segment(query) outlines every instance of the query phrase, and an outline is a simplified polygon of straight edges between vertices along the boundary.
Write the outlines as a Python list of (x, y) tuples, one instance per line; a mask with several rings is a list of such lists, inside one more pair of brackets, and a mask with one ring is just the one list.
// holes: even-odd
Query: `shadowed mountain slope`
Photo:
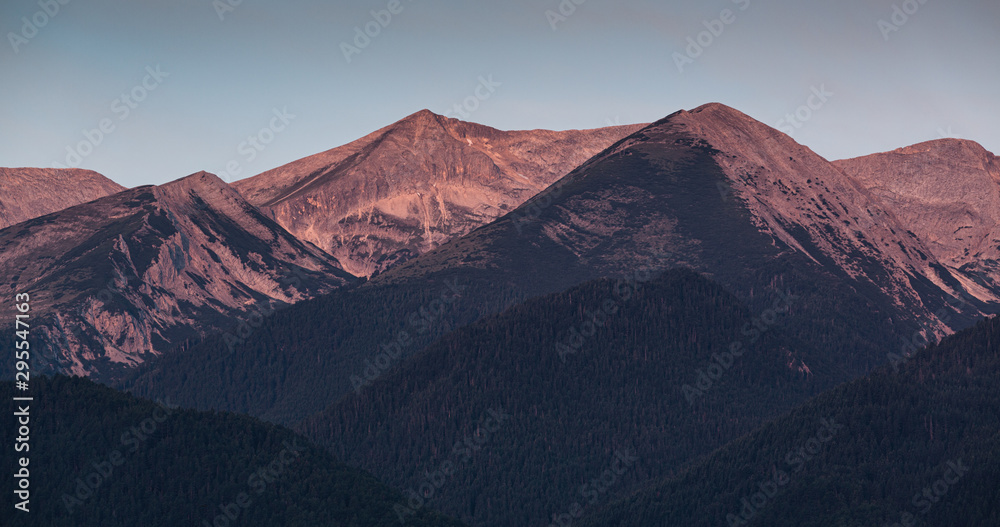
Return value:
[[(270, 526), (399, 526), (395, 506), (405, 504), (405, 498), (369, 475), (345, 465), (320, 448), (288, 430), (244, 416), (183, 410), (166, 401), (160, 404), (119, 393), (83, 378), (32, 378), (30, 418), (30, 449), (2, 457), (3, 472), (16, 473), (20, 456), (29, 457), (30, 493), (27, 513), (12, 509), (4, 512), (4, 525), (51, 527), (56, 526), (161, 527), (217, 525)], [(427, 508), (405, 518), (413, 526), (461, 526), (459, 522), (445, 518)], [(21, 501), (14, 493), (17, 478), (6, 477), (0, 485), (8, 508)], [(12, 382), (0, 382), (0, 392), (5, 399), (26, 394), (15, 390)]]
[(1000, 524), (1000, 460), (996, 459), (1000, 448), (1000, 419), (996, 410), (1000, 392), (996, 380), (1000, 373), (1000, 320), (994, 317), (915, 354), (896, 367), (884, 367), (865, 378), (836, 388), (725, 447), (683, 473), (636, 493), (573, 525), (616, 527), (657, 525), (705, 527), (723, 525), (793, 527), (934, 525), (987, 527)]

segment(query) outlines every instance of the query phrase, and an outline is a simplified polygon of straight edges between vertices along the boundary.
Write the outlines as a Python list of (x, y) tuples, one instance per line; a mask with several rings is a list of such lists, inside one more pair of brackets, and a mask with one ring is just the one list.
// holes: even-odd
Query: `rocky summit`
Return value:
[(262, 174), (236, 182), (233, 186), (251, 202), (300, 239), (314, 244), (333, 255), (346, 270), (357, 276), (370, 276), (441, 245), (445, 241), (467, 233), (512, 210), (597, 153), (643, 126), (637, 125), (557, 132), (544, 130), (505, 131), (445, 117), (423, 110), (347, 145), (294, 162)]

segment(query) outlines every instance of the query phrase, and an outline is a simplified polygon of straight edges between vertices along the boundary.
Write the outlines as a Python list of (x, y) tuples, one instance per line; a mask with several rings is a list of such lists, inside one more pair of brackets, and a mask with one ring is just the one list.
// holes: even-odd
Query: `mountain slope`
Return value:
[[(159, 404), (122, 394), (81, 378), (32, 378), (30, 412), (30, 450), (3, 456), (3, 470), (13, 475), (18, 471), (17, 458), (29, 457), (30, 488), (27, 514), (13, 509), (4, 510), (5, 525), (32, 526), (167, 526), (188, 525), (300, 526), (337, 525), (361, 527), (399, 525), (395, 507), (405, 505), (405, 498), (368, 475), (343, 465), (326, 452), (288, 430), (242, 416), (179, 409), (168, 402)], [(405, 517), (412, 526), (456, 526), (460, 524), (426, 509)], [(5, 496), (13, 497), (17, 478), (7, 477), (0, 486)], [(13, 383), (1, 382), (0, 391), (6, 399), (26, 394), (14, 391)], [(21, 499), (5, 498), (7, 508)]]
[(822, 526), (943, 525), (986, 527), (1000, 524), (1000, 458), (1000, 419), (996, 410), (1000, 395), (1000, 319), (993, 318), (911, 356), (898, 370), (886, 366), (869, 376), (821, 395), (800, 408), (730, 444), (682, 474), (629, 496), (574, 525), (614, 527), (657, 525), (715, 526), (720, 525), (818, 527)]
[[(783, 134), (731, 108), (712, 103), (689, 112), (680, 111), (616, 144), (507, 216), (413, 262), (405, 263), (374, 279), (384, 284), (461, 268), (493, 269), (501, 276), (542, 292), (596, 277), (612, 275), (655, 260), (655, 252), (674, 254), (660, 265), (686, 265), (716, 277), (746, 299), (767, 287), (769, 268), (780, 275), (791, 267), (802, 276), (820, 273), (845, 295), (854, 297), (895, 327), (905, 323), (907, 337), (916, 332), (931, 338), (967, 325), (987, 307), (967, 293), (966, 283), (938, 262), (919, 238), (910, 234), (866, 191), (824, 159)], [(803, 279), (800, 287), (811, 288), (816, 279)], [(961, 305), (962, 316), (954, 316), (954, 305)]]
[[(417, 489), (425, 471), (462, 455), (464, 424), (490, 409), (509, 415), (498, 430), (467, 444), (474, 458), (457, 471), (431, 503), (436, 507), (471, 524), (497, 526), (546, 525), (551, 515), (579, 500), (590, 508), (638, 485), (667, 476), (691, 459), (707, 453), (805, 399), (818, 385), (812, 374), (799, 369), (804, 359), (826, 375), (823, 356), (789, 336), (787, 313), (798, 308), (793, 297), (766, 314), (756, 314), (716, 284), (686, 270), (674, 270), (657, 277), (643, 273), (631, 280), (599, 280), (526, 302), (451, 333), (399, 368), (300, 425), (298, 429), (351, 465), (361, 467), (399, 489)], [(618, 451), (627, 462), (616, 484), (582, 500), (576, 491), (580, 484), (601, 475)], [(712, 385), (695, 395), (700, 375), (713, 375)]]
[(0, 229), (28, 220), (125, 190), (125, 188), (98, 173), (86, 170), (76, 169), (4, 168), (0, 168)]
[(154, 398), (169, 397), (183, 406), (201, 409), (221, 409), (250, 415), (288, 426), (328, 407), (346, 394), (365, 385), (395, 367), (444, 334), (524, 298), (521, 293), (502, 284), (492, 284), (488, 290), (476, 290), (470, 282), (442, 279), (387, 286), (344, 288), (275, 312), (252, 327), (252, 332), (232, 347), (230, 334), (209, 335), (190, 346), (159, 357), (131, 371), (115, 385), (139, 396)]
[[(352, 375), (366, 381), (394, 368), (437, 338), (456, 328), (535, 296), (557, 292), (600, 277), (625, 278), (640, 269), (692, 268), (722, 285), (753, 310), (764, 311), (788, 291), (802, 299), (788, 318), (790, 335), (820, 352), (796, 367), (823, 372), (826, 387), (853, 379), (926, 340), (968, 325), (990, 307), (963, 293), (961, 284), (861, 188), (820, 157), (776, 131), (722, 105), (708, 105), (691, 112), (678, 112), (615, 144), (506, 216), (378, 275), (352, 292), (341, 292), (274, 316), (259, 329), (259, 337), (238, 348), (238, 353), (217, 358), (222, 340), (208, 341), (143, 370), (141, 377), (126, 385), (149, 397), (170, 396), (193, 406), (245, 412), (291, 425), (353, 391)], [(372, 365), (386, 347), (393, 349), (403, 331), (409, 339), (398, 354), (378, 367)], [(433, 303), (450, 282), (462, 288), (454, 303)], [(299, 321), (336, 319), (337, 325), (305, 331)]]
[(924, 242), (931, 254), (980, 299), (993, 302), (999, 300), (996, 292), (1000, 283), (1000, 159), (975, 142), (953, 139), (945, 139), (918, 144), (889, 152), (834, 162), (836, 166), (876, 197), (884, 209), (896, 217), (902, 226)]
[(102, 376), (140, 363), (150, 356), (164, 352), (181, 340), (224, 328), (273, 307), (331, 291), (351, 279), (322, 252), (306, 246), (264, 216), (217, 177), (203, 172), (162, 186), (136, 188), (0, 230), (0, 273), (7, 278), (0, 285), (0, 295), (30, 294), (36, 370)]
[(300, 239), (315, 244), (337, 258), (346, 270), (358, 276), (369, 276), (426, 251), (489, 222), (517, 206), (595, 154), (643, 125), (621, 126), (590, 130), (557, 132), (542, 130), (507, 132), (472, 123), (446, 118), (424, 110), (349, 144), (234, 183), (235, 188)]

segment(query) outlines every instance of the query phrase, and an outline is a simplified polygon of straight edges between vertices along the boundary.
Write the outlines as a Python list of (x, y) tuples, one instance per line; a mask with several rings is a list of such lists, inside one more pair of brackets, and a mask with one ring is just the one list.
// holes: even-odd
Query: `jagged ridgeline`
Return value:
[[(252, 526), (399, 526), (397, 507), (405, 504), (405, 497), (361, 471), (347, 467), (327, 453), (291, 431), (244, 416), (182, 410), (165, 401), (156, 403), (116, 392), (83, 378), (32, 378), (31, 436), (30, 449), (30, 513), (5, 510), (3, 525), (40, 526), (158, 527), (239, 525)], [(462, 524), (422, 508), (405, 516), (409, 526), (458, 526)], [(3, 455), (3, 473), (15, 474), (17, 456)], [(0, 395), (6, 400), (17, 394), (10, 382), (0, 383)], [(5, 496), (13, 496), (13, 477), (4, 477), (0, 488)]]

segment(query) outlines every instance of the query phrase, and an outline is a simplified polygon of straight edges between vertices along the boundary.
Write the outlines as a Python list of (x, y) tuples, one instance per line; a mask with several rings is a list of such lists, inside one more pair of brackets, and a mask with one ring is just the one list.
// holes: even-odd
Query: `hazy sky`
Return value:
[[(570, 129), (649, 121), (708, 102), (726, 103), (772, 126), (795, 132), (792, 137), (830, 159), (858, 156), (948, 135), (976, 140), (995, 153), (1000, 153), (1000, 57), (1000, 1), (854, 0), (827, 2), (764, 0), (704, 0), (677, 2), (658, 0), (370, 0), (350, 2), (235, 0), (63, 0), (3, 1), (0, 7), (2, 97), (0, 101), (0, 166), (78, 166), (98, 171), (126, 186), (166, 182), (203, 169), (236, 180), (348, 142), (424, 108), (443, 114), (462, 104), (469, 120), (504, 129)], [(795, 123), (781, 120), (798, 111)]]

